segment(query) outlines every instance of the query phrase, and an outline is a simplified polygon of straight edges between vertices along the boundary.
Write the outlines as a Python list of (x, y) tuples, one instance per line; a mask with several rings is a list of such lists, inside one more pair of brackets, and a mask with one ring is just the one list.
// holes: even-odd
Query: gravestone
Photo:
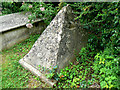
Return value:
[[(40, 71), (39, 70), (39, 65), (46, 68), (51, 70), (52, 69), (57, 65), (58, 66), (57, 71), (58, 71), (62, 68), (63, 68), (71, 62), (75, 60), (75, 52), (77, 55), (80, 50), (82, 46), (83, 47), (86, 45), (87, 41), (87, 32), (81, 28), (80, 22), (74, 20), (75, 16), (72, 14), (73, 12), (70, 6), (65, 6), (60, 10), (56, 16), (51, 22), (50, 24), (44, 31), (35, 43), (27, 55), (24, 56), (19, 62), (19, 63), (27, 69), (34, 73), (35, 74), (39, 76), (47, 82), (47, 80), (45, 80), (44, 74)], [(48, 83), (50, 84), (49, 81)]]

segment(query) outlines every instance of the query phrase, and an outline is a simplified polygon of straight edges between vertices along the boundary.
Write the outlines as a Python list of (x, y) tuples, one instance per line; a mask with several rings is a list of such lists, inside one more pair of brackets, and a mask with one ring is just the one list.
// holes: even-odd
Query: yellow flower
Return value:
[(104, 60), (102, 63), (104, 64)]
[(108, 87), (107, 83), (106, 86), (103, 87), (109, 88)]
[(115, 9), (118, 10), (118, 8)]
[(109, 88), (112, 88), (114, 86), (112, 85), (111, 84)]

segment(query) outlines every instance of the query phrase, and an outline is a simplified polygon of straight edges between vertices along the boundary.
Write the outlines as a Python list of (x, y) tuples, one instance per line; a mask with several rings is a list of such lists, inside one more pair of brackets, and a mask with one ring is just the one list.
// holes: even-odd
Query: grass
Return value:
[(0, 52), (0, 89), (2, 89), (2, 70), (1, 72), (2, 68), (2, 59), (1, 61), (2, 56)]
[[(33, 75), (30, 71), (26, 70), (19, 64), (19, 60), (25, 56), (23, 55), (26, 55), (32, 47), (33, 45), (40, 35), (38, 34), (35, 35), (31, 35), (28, 39), (27, 38), (24, 42), (17, 44), (9, 49), (3, 51), (2, 54), (2, 88), (49, 88), (46, 84), (41, 81), (38, 77)], [(75, 64), (71, 65), (73, 66), (67, 67), (63, 70), (66, 70), (62, 72), (62, 69), (61, 72), (59, 75), (60, 80), (59, 81), (56, 88), (63, 88), (70, 87), (68, 88), (76, 86), (77, 87), (81, 87), (81, 88), (83, 87), (78, 85), (81, 85), (76, 83), (79, 83), (76, 78), (79, 78), (81, 76), (81, 78), (85, 77), (86, 75), (83, 75), (86, 73), (82, 70), (78, 67), (83, 67), (84, 65), (82, 66), (81, 64), (75, 65), (77, 64), (73, 65)], [(65, 77), (63, 77), (61, 79), (61, 75)], [(83, 81), (86, 81), (84, 80), (80, 81), (84, 83)], [(80, 72), (80, 70), (81, 71), (81, 75)], [(67, 72), (67, 76), (66, 74)], [(85, 79), (87, 78), (83, 78)]]
[[(0, 60), (0, 63), (2, 63), (2, 83), (0, 82), (0, 90), (1, 88), (1, 84), (2, 84), (2, 88), (51, 88), (48, 86), (43, 82), (39, 79), (39, 77), (33, 75), (30, 71), (26, 70), (19, 64), (19, 60), (25, 56), (23, 55), (26, 55), (32, 47), (33, 45), (40, 35), (38, 34), (34, 34), (36, 35), (32, 35), (27, 39), (23, 42), (15, 45), (9, 49), (5, 50), (1, 52), (0, 53), (0, 57), (2, 57), (2, 60)], [(72, 63), (68, 66), (67, 66), (63, 69), (61, 69), (60, 73), (56, 75), (56, 74), (53, 73), (53, 76), (57, 76), (53, 78), (59, 80), (58, 81), (58, 82), (55, 86), (55, 88), (90, 88), (88, 87), (94, 88), (99, 87), (100, 89), (100, 83), (99, 78), (96, 77), (100, 75), (93, 74), (95, 73), (94, 72), (92, 68), (94, 53), (90, 53), (90, 51), (85, 48), (82, 48), (79, 54), (76, 58), (76, 62)], [(1, 67), (0, 69), (1, 71)], [(0, 74), (1, 76), (1, 72)], [(50, 77), (52, 78), (54, 77)], [(0, 80), (1, 81), (1, 77)], [(91, 57), (88, 57), (89, 56)]]
[(5, 50), (4, 50), (0, 53), (2, 53), (2, 88), (41, 88), (48, 87), (45, 83), (41, 82), (39, 78), (38, 77), (33, 75), (32, 73), (27, 70), (26, 70), (19, 64), (19, 60), (24, 57), (25, 54), (27, 54), (33, 45), (34, 43), (40, 35), (38, 34), (34, 34), (36, 35), (32, 35), (27, 39), (23, 42), (15, 45), (9, 49)]

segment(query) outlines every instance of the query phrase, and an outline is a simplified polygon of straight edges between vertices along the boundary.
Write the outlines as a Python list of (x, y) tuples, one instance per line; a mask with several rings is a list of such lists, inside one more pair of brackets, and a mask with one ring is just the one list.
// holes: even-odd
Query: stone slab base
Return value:
[(53, 87), (55, 83), (56, 85), (57, 81), (55, 80), (51, 80), (49, 79), (42, 73), (31, 65), (26, 62), (22, 59), (18, 61), (20, 62), (19, 63), (26, 69), (29, 70), (34, 74), (37, 76), (39, 76), (40, 79), (51, 87)]

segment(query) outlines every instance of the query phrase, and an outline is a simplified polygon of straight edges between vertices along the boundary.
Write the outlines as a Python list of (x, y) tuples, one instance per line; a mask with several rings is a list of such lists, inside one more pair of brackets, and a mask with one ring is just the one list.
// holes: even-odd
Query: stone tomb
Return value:
[(51, 69), (57, 65), (58, 66), (57, 71), (58, 71), (62, 68), (63, 68), (71, 62), (75, 60), (75, 52), (77, 55), (80, 50), (82, 46), (83, 47), (86, 45), (87, 41), (87, 32), (81, 28), (80, 24), (79, 22), (74, 20), (74, 15), (72, 14), (72, 10), (70, 6), (65, 6), (60, 10), (56, 16), (51, 22), (50, 24), (44, 31), (40, 36), (31, 49), (28, 54), (23, 57), (19, 62), (22, 66), (29, 70), (38, 76), (40, 76), (40, 77), (43, 81), (47, 83), (51, 86), (55, 83), (54, 81), (52, 82), (45, 77), (45, 74), (40, 71), (38, 66), (45, 67), (49, 69)]
[(3, 49), (7, 49), (11, 47), (17, 43), (19, 43), (23, 41), (28, 38), (31, 34), (36, 34), (34, 33), (40, 34), (41, 34), (41, 33), (46, 27), (45, 22), (44, 24), (42, 19), (37, 19), (32, 22), (34, 22), (33, 26), (34, 27), (30, 29), (26, 27), (26, 25), (28, 21), (28, 15), (32, 15), (29, 13), (25, 13), (24, 15), (24, 12), (20, 12), (18, 13), (14, 13), (6, 15), (0, 16), (0, 51), (5, 50)]

